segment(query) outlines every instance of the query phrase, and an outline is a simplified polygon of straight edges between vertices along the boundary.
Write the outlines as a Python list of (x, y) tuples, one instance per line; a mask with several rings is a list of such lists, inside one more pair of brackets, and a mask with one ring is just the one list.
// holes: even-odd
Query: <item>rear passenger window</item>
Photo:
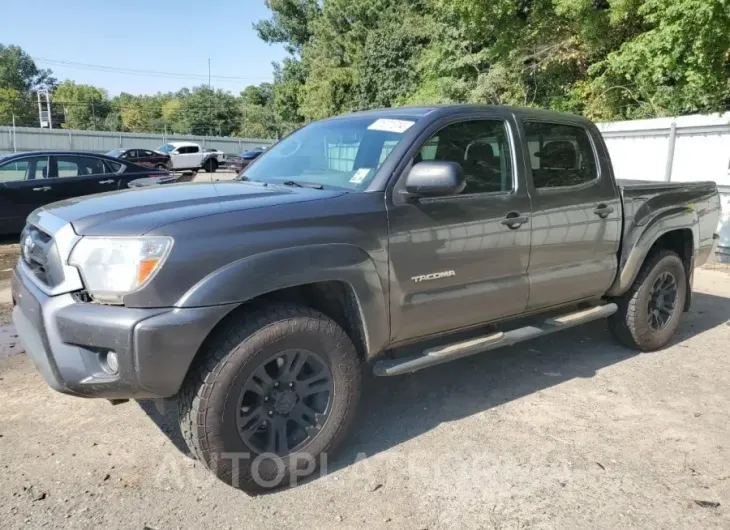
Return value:
[(414, 163), (425, 161), (450, 161), (459, 163), (464, 171), (466, 186), (462, 194), (505, 192), (513, 190), (513, 182), (510, 149), (505, 122), (494, 120), (480, 120), (456, 123), (446, 126), (425, 142), (414, 159)]
[(594, 152), (586, 130), (581, 127), (540, 122), (524, 122), (531, 163), (534, 186), (539, 189), (567, 187), (582, 184), (595, 180), (598, 176)]
[(106, 165), (106, 170), (108, 170), (104, 172), (112, 173), (116, 173), (121, 170), (122, 166), (123, 165), (114, 161), (106, 160), (104, 160), (104, 164)]
[(57, 169), (58, 177), (72, 177), (108, 173), (107, 169), (102, 160), (96, 158), (81, 156), (72, 156), (61, 155), (56, 157), (57, 165)]

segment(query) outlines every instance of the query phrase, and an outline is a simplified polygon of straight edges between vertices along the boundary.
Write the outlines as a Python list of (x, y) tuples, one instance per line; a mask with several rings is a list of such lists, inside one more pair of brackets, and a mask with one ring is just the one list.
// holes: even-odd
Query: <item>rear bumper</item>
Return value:
[[(199, 308), (137, 309), (77, 302), (71, 294), (48, 296), (40, 290), (16, 268), (12, 275), (13, 319), (20, 338), (33, 362), (49, 386), (60, 392), (77, 396), (113, 399), (169, 397), (176, 394), (194, 357), (203, 341), (220, 319), (232, 309), (231, 305)], [(116, 373), (109, 373), (103, 358), (111, 351), (117, 354), (119, 368)]]

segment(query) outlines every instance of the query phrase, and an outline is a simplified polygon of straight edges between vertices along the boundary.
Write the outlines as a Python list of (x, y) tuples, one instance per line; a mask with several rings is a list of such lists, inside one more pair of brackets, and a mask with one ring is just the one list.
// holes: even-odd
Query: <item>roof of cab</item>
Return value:
[(173, 141), (171, 142), (167, 142), (168, 144), (173, 146), (175, 147), (194, 146), (198, 146), (199, 148), (199, 144), (193, 142), (185, 141)]
[(459, 114), (471, 112), (492, 112), (496, 114), (513, 114), (523, 119), (535, 118), (545, 120), (549, 119), (587, 123), (587, 119), (578, 115), (527, 107), (515, 107), (500, 105), (468, 104), (453, 104), (449, 105), (440, 105), (386, 108), (354, 112), (333, 117), (328, 119), (336, 120), (351, 117), (388, 118), (407, 118), (418, 119), (430, 115), (444, 116), (450, 114)]

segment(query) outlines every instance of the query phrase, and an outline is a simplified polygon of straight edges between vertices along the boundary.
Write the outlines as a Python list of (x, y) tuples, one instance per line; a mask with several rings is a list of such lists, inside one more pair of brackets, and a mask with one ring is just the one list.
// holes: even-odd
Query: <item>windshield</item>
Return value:
[(265, 151), (253, 165), (243, 171), (238, 178), (271, 183), (292, 181), (353, 190), (362, 190), (367, 186), (393, 149), (401, 140), (406, 130), (415, 123), (415, 119), (379, 119), (371, 117), (353, 117), (314, 123), (304, 127)]
[(106, 155), (107, 156), (118, 158), (119, 157), (123, 154), (123, 150), (119, 149), (114, 149), (114, 150), (107, 152)]
[(174, 150), (176, 148), (171, 144), (165, 144), (163, 145), (156, 150), (159, 152), (164, 153), (168, 153)]

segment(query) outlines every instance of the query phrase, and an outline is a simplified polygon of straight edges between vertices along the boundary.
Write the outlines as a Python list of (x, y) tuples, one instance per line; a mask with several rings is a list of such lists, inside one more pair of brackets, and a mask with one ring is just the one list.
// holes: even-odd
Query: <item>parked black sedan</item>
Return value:
[(115, 149), (105, 154), (108, 156), (118, 158), (144, 166), (160, 169), (168, 169), (171, 167), (170, 162), (170, 156), (166, 154), (144, 149)]
[(244, 152), (239, 156), (228, 158), (226, 162), (227, 167), (236, 171), (239, 172), (249, 165), (265, 151), (266, 147), (257, 147)]
[(0, 158), (0, 234), (9, 234), (18, 233), (23, 229), (26, 218), (34, 209), (49, 203), (69, 198), (137, 186), (134, 181), (141, 179), (153, 179), (161, 183), (167, 183), (170, 179), (169, 172), (142, 166), (103, 155), (89, 153), (68, 151), (23, 152)]

